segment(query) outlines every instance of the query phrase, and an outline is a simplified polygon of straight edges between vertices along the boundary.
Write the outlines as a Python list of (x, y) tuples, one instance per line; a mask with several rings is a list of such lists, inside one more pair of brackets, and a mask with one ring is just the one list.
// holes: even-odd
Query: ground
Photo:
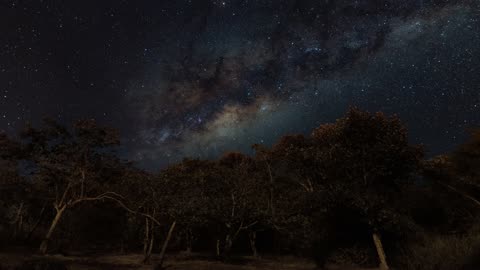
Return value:
[[(142, 256), (137, 254), (121, 255), (104, 255), (84, 257), (80, 256), (71, 256), (67, 257), (58, 255), (43, 256), (22, 254), (23, 253), (4, 253), (0, 254), (0, 270), (40, 270), (39, 268), (24, 266), (35, 262), (46, 261), (55, 263), (66, 266), (68, 270), (102, 270), (111, 269), (128, 270), (132, 269), (143, 270), (150, 270), (154, 268), (150, 265), (144, 265), (140, 263)], [(301, 258), (289, 257), (277, 257), (256, 259), (249, 257), (244, 257), (233, 260), (229, 263), (224, 263), (199, 256), (170, 256), (165, 263), (166, 270), (188, 270), (192, 269), (199, 270), (279, 270), (311, 270), (315, 269), (314, 263)], [(350, 270), (355, 270), (356, 268), (343, 267), (331, 265), (327, 269)], [(52, 270), (63, 269), (50, 266), (47, 268), (41, 268), (41, 270), (47, 269)], [(153, 262), (158, 258), (153, 257)]]

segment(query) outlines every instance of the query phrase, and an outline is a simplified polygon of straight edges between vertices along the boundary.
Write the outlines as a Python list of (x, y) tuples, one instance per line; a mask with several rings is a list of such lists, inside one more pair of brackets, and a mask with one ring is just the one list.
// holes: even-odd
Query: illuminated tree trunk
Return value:
[(20, 205), (20, 206), (17, 211), (17, 214), (15, 220), (15, 228), (13, 237), (16, 238), (21, 233), (23, 226), (23, 211), (24, 203), (23, 201)]
[(220, 257), (221, 253), (220, 255), (220, 241), (218, 238), (216, 241), (216, 256), (219, 257)]
[(150, 262), (150, 259), (152, 254), (154, 242), (154, 235), (152, 230), (152, 234), (150, 238), (149, 245), (144, 258), (143, 263), (146, 264)]
[(386, 260), (386, 256), (383, 247), (380, 237), (377, 233), (374, 233), (373, 235), (373, 239), (377, 252), (380, 263), (379, 268), (381, 270), (388, 270), (389, 268)]
[(150, 234), (149, 229), (150, 231), (149, 219), (147, 218), (145, 218), (145, 231), (144, 240), (144, 244), (143, 251), (144, 257), (145, 259), (147, 255), (149, 242)]
[(49, 241), (54, 232), (56, 227), (57, 227), (58, 223), (63, 215), (64, 212), (66, 208), (66, 206), (61, 207), (63, 208), (57, 208), (57, 212), (54, 219), (53, 220), (47, 233), (40, 246), (39, 251), (42, 255), (46, 254), (47, 252)]
[(177, 221), (174, 221), (171, 225), (168, 233), (161, 250), (159, 261), (155, 267), (155, 269), (162, 269), (162, 266), (165, 258), (165, 254), (170, 240), (173, 234), (173, 232), (176, 226)]
[(146, 218), (145, 238), (144, 241), (144, 258), (142, 262), (145, 264), (149, 263), (152, 253), (154, 242), (154, 226), (155, 226), (153, 222), (150, 222), (148, 218)]

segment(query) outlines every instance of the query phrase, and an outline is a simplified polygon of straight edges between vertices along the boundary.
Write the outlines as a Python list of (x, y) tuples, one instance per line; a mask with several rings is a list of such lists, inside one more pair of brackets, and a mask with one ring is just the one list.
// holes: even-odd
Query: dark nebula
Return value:
[(38, 123), (43, 116), (53, 116), (66, 123), (81, 118), (92, 118), (121, 130), (124, 140), (124, 154), (149, 168), (157, 168), (186, 156), (199, 157), (214, 157), (227, 150), (249, 151), (252, 143), (270, 144), (286, 133), (308, 133), (319, 124), (332, 121), (342, 115), (349, 106), (399, 115), (409, 126), (412, 142), (424, 143), (432, 155), (449, 150), (465, 138), (467, 128), (480, 125), (480, 10), (478, 1), (416, 0), (317, 0), (133, 1), (121, 0), (54, 1), (0, 0), (0, 129), (13, 134), (27, 122)]

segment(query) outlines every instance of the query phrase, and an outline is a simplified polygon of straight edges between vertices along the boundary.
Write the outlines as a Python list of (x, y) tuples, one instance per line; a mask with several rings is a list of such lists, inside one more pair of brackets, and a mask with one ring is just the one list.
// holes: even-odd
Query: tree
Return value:
[[(148, 263), (152, 254), (153, 245), (157, 228), (163, 227), (164, 223), (169, 224), (168, 232), (161, 249), (159, 261), (155, 267), (161, 267), (169, 242), (173, 236), (174, 230), (178, 227), (183, 230), (190, 232), (190, 237), (194, 237), (191, 232), (196, 226), (200, 226), (206, 223), (208, 208), (205, 203), (208, 199), (205, 195), (205, 191), (206, 183), (210, 181), (209, 177), (211, 172), (212, 162), (188, 159), (184, 159), (181, 163), (175, 164), (168, 167), (163, 170), (158, 174), (154, 175), (134, 168), (130, 168), (121, 185), (121, 193), (126, 195), (129, 201), (128, 206), (124, 204), (124, 208), (131, 213), (140, 216), (144, 221), (144, 257), (143, 262)], [(193, 239), (188, 239), (187, 248), (191, 249)]]
[(21, 152), (20, 145), (16, 142), (12, 140), (4, 133), (0, 133), (0, 188), (3, 189), (7, 188), (9, 184), (14, 183), (18, 177), (17, 169), (18, 165), (18, 161), (22, 154)]
[(377, 250), (381, 269), (388, 269), (386, 258), (381, 239), (381, 232), (386, 231), (390, 228), (397, 228), (403, 221), (401, 208), (396, 205), (396, 199), (401, 196), (402, 188), (410, 182), (419, 168), (423, 153), (422, 147), (409, 145), (407, 131), (397, 116), (387, 117), (381, 113), (371, 114), (354, 108), (349, 111), (345, 117), (332, 124), (323, 125), (313, 131), (312, 136), (315, 147), (315, 158), (317, 165), (323, 174), (322, 185), (327, 192), (321, 193), (328, 196), (328, 206), (331, 212), (341, 209), (350, 209), (370, 227), (374, 244)]
[(194, 159), (184, 159), (183, 161), (175, 165), (170, 166), (161, 172), (161, 177), (165, 187), (167, 200), (167, 209), (170, 217), (175, 217), (180, 231), (182, 231), (185, 237), (186, 251), (191, 253), (195, 235), (195, 230), (208, 224), (211, 213), (209, 206), (209, 185), (217, 180), (216, 176), (215, 165), (213, 162)]
[(282, 240), (284, 241), (286, 236), (287, 241), (294, 245), (296, 251), (303, 250), (310, 246), (312, 238), (312, 213), (316, 211), (320, 211), (321, 204), (315, 201), (321, 196), (318, 196), (319, 188), (318, 184), (321, 177), (313, 158), (312, 151), (313, 147), (312, 140), (302, 135), (286, 135), (269, 149), (259, 145), (253, 145), (256, 152), (255, 158), (260, 171), (264, 173), (257, 176), (264, 179), (268, 184), (270, 197), (268, 201), (269, 208), (268, 215), (268, 225), (276, 232), (280, 234)]
[(476, 189), (477, 193), (480, 192), (480, 127), (471, 131), (471, 135), (467, 142), (462, 144), (453, 152), (451, 156), (451, 160), (453, 167), (454, 173), (459, 177), (457, 180), (471, 187)]
[(2, 220), (9, 221), (10, 224), (4, 224), (7, 226), (13, 226), (13, 237), (16, 237), (23, 229), (25, 209), (25, 198), (23, 198), (26, 193), (26, 186), (22, 183), (21, 178), (18, 172), (18, 160), (21, 156), (21, 150), (19, 144), (13, 140), (10, 139), (6, 134), (0, 133), (0, 207)]
[(76, 122), (71, 132), (53, 120), (46, 120), (43, 127), (39, 129), (28, 127), (22, 134), (22, 138), (25, 142), (25, 149), (28, 154), (27, 159), (33, 164), (34, 178), (37, 185), (42, 185), (48, 201), (53, 205), (55, 215), (38, 251), (44, 255), (48, 250), (48, 243), (65, 213), (79, 204), (86, 202), (99, 201), (114, 197), (121, 197), (116, 193), (109, 191), (109, 182), (113, 179), (105, 179), (102, 174), (113, 164), (118, 164), (112, 161), (116, 160), (112, 149), (119, 144), (118, 134), (115, 130), (98, 126), (94, 120), (84, 120)]
[(135, 218), (139, 218), (141, 224), (143, 224), (143, 231), (144, 235), (143, 242), (143, 253), (144, 257), (142, 261), (144, 264), (149, 263), (153, 250), (155, 239), (155, 235), (156, 227), (161, 225), (159, 220), (160, 210), (163, 206), (160, 199), (162, 198), (158, 192), (163, 192), (159, 186), (159, 183), (154, 175), (142, 170), (136, 168), (130, 164), (126, 164), (120, 181), (116, 187), (117, 192), (125, 197), (125, 201), (116, 201), (119, 205)]
[(241, 232), (249, 230), (258, 223), (262, 222), (268, 209), (268, 198), (264, 192), (266, 189), (262, 182), (254, 177), (256, 163), (251, 158), (239, 153), (226, 153), (217, 163), (217, 167), (219, 175), (218, 181), (210, 191), (215, 193), (210, 194), (210, 205), (217, 223), (222, 224), (225, 237), (224, 241), (223, 252), (219, 248), (220, 240), (217, 240), (217, 255), (228, 256), (230, 252), (234, 242)]
[(480, 196), (480, 170), (477, 169), (480, 167), (480, 129), (471, 129), (471, 135), (467, 142), (462, 144), (450, 154), (437, 156), (423, 163), (424, 175), (435, 183), (461, 196), (478, 206), (480, 206), (480, 201), (477, 196)]

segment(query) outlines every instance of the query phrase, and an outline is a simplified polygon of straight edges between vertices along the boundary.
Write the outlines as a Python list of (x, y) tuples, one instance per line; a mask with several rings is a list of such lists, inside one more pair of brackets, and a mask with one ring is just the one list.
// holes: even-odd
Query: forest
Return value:
[[(27, 126), (15, 137), (0, 134), (0, 259), (21, 254), (27, 262), (29, 258), (94, 257), (103, 254), (139, 254), (137, 263), (149, 269), (171, 269), (170, 259), (176, 256), (198, 256), (227, 265), (237, 263), (243, 258), (258, 260), (288, 256), (311, 261), (314, 268), (321, 269), (336, 265), (373, 269), (480, 269), (480, 129), (469, 130), (470, 138), (450, 153), (434, 157), (428, 156), (424, 146), (410, 144), (406, 127), (398, 117), (353, 108), (334, 123), (320, 125), (308, 135), (284, 135), (272, 146), (253, 144), (254, 155), (230, 152), (214, 160), (186, 159), (153, 172), (140, 169), (132, 162), (119, 158), (120, 134), (114, 129), (97, 124), (94, 120), (81, 120), (68, 127), (47, 118), (39, 127)], [(56, 269), (29, 265), (11, 269)], [(8, 269), (7, 259), (1, 259), (0, 269)]]

